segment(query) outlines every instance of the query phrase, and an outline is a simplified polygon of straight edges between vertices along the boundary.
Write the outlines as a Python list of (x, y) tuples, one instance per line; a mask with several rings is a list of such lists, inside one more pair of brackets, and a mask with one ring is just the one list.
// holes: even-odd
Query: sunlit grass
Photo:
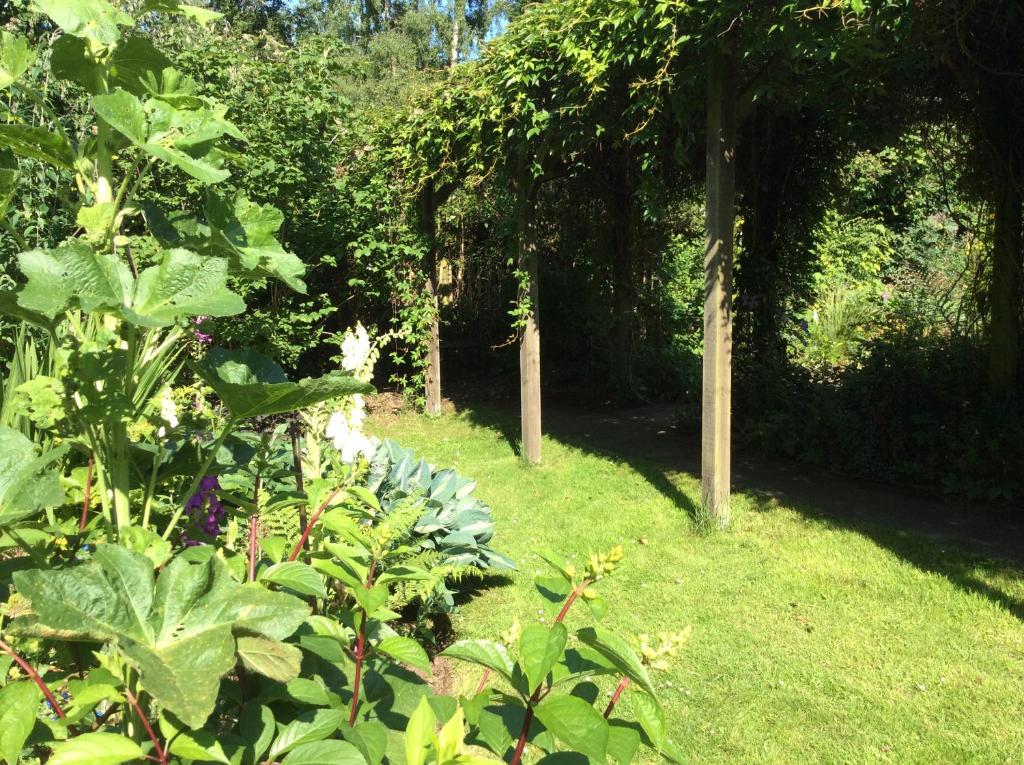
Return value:
[(531, 580), (544, 566), (530, 551), (548, 546), (579, 562), (590, 552), (622, 543), (628, 552), (624, 567), (601, 586), (612, 607), (606, 624), (630, 634), (693, 627), (692, 638), (672, 669), (658, 677), (673, 737), (695, 763), (1024, 763), (1024, 579), (1018, 570), (959, 554), (899, 533), (839, 527), (758, 496), (735, 496), (730, 529), (699, 536), (683, 503), (699, 499), (699, 484), (691, 475), (668, 475), (681, 494), (651, 484), (656, 467), (616, 461), (545, 439), (543, 467), (523, 467), (499, 429), (477, 423), (495, 421), (494, 412), (475, 420), (472, 413), (431, 420), (411, 414), (377, 420), (375, 431), (416, 449), (436, 465), (452, 466), (479, 481), (478, 495), (493, 506), (498, 525), (494, 546), (518, 561), (521, 569), (507, 584), (486, 589), (454, 617), (455, 630), (465, 637), (497, 637), (514, 622), (536, 619), (539, 605)]

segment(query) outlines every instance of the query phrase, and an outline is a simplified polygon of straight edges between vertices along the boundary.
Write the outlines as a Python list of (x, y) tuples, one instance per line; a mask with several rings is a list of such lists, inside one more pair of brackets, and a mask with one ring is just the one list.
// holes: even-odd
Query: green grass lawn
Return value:
[[(531, 582), (544, 566), (531, 550), (549, 546), (578, 564), (590, 552), (624, 544), (627, 558), (621, 570), (600, 586), (612, 607), (605, 623), (625, 633), (675, 631), (692, 624), (693, 636), (670, 670), (657, 676), (673, 738), (695, 763), (1024, 763), (1024, 578), (1019, 570), (950, 551), (899, 533), (843, 528), (760, 496), (736, 495), (730, 529), (700, 536), (678, 499), (627, 464), (545, 439), (543, 467), (523, 467), (498, 429), (478, 424), (467, 414), (431, 420), (410, 414), (376, 419), (374, 431), (414, 448), (434, 464), (453, 467), (479, 481), (478, 495), (493, 506), (498, 527), (493, 546), (514, 558), (521, 568), (509, 583), (484, 590), (454, 617), (454, 627), (462, 637), (499, 637), (516, 619), (525, 624), (538, 618), (539, 603)], [(671, 481), (691, 502), (699, 499), (699, 482), (689, 475), (670, 474)], [(475, 672), (460, 679), (464, 689), (476, 682)]]

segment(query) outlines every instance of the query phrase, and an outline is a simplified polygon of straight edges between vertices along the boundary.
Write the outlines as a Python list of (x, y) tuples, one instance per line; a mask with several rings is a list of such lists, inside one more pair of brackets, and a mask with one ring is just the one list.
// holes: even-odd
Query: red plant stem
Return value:
[(339, 487), (334, 490), (330, 494), (313, 515), (306, 526), (300, 538), (289, 557), (289, 561), (296, 560), (300, 552), (306, 544), (312, 530), (321, 515), (337, 494), (341, 491), (343, 487)]
[[(544, 687), (542, 682), (534, 692), (528, 702), (523, 725), (510, 765), (518, 765), (522, 757), (527, 741), (530, 726), (534, 717), (534, 707), (540, 698)], [(574, 603), (585, 590), (594, 581), (586, 578), (572, 591), (555, 619), (555, 623), (561, 623)]]
[(125, 695), (137, 714), (143, 726), (154, 746), (159, 761), (162, 765), (166, 765), (167, 761), (167, 756), (158, 739), (148, 719), (141, 708), (136, 697), (126, 687)]
[(588, 587), (593, 583), (592, 580), (584, 579), (570, 594), (556, 618), (554, 622), (562, 622), (573, 604), (584, 591)]
[(255, 513), (250, 520), (249, 536), (248, 555), (248, 581), (251, 582), (255, 581), (256, 569), (257, 536), (258, 522)]
[(631, 682), (628, 677), (623, 677), (620, 682), (604, 712), (604, 718), (608, 719), (614, 708), (618, 702), (623, 692), (627, 689)]
[(94, 462), (93, 456), (90, 456), (88, 461), (87, 476), (84, 491), (84, 498), (82, 511), (79, 526), (79, 532), (84, 531), (86, 527), (89, 508), (91, 503), (91, 488), (93, 476)]
[[(45, 682), (34, 668), (12, 648), (5, 642), (0, 639), (0, 649), (12, 657), (15, 662), (27, 673), (41, 691), (55, 713), (59, 718), (66, 719), (66, 714), (50, 690)], [(68, 730), (74, 735), (79, 735), (77, 730), (73, 725), (68, 725)]]
[(490, 676), (491, 671), (489, 668), (485, 668), (476, 690), (476, 694), (479, 694), (483, 691)]
[[(354, 726), (357, 715), (363, 664), (365, 659), (366, 629), (369, 614), (363, 609), (359, 630), (355, 655), (355, 668), (353, 692), (349, 720), (349, 727)], [(368, 590), (372, 588), (375, 572), (376, 560), (371, 560), (368, 572), (365, 588)]]

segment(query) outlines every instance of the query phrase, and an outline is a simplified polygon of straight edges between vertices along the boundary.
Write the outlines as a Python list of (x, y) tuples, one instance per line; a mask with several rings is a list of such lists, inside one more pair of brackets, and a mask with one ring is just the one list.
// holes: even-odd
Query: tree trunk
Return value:
[(704, 515), (723, 527), (728, 524), (730, 509), (730, 469), (733, 232), (735, 212), (735, 194), (736, 82), (734, 54), (722, 52), (712, 61), (709, 89), (707, 140), (707, 234), (705, 260), (705, 284), (702, 416), (702, 506)]
[(452, 7), (452, 31), (450, 41), (450, 55), (449, 68), (454, 68), (458, 62), (460, 25), (460, 18), (463, 6), (459, 0), (453, 0)]
[(424, 265), (427, 273), (426, 288), (433, 311), (427, 348), (425, 375), (425, 413), (432, 416), (440, 415), (442, 410), (441, 381), (441, 363), (439, 321), (439, 305), (437, 295), (437, 250), (436, 221), (437, 203), (432, 182), (428, 182), (421, 192), (419, 204), (421, 234), (428, 246)]
[(1009, 393), (1017, 383), (1019, 368), (1022, 253), (1024, 246), (1024, 225), (1021, 193), (1005, 168), (1000, 168), (997, 182), (999, 186), (996, 197), (990, 292), (990, 312), (989, 376), (992, 389), (999, 394)]
[(613, 311), (612, 366), (612, 382), (624, 392), (631, 388), (631, 372), (633, 325), (635, 304), (634, 273), (634, 217), (636, 188), (630, 173), (628, 156), (623, 152), (614, 160), (618, 169), (614, 175), (608, 197), (612, 232)]
[(521, 404), (522, 456), (530, 463), (538, 465), (541, 461), (541, 433), (540, 343), (538, 265), (534, 220), (535, 210), (535, 197), (532, 183), (525, 179), (525, 172), (521, 177), (518, 190), (517, 229), (517, 255), (518, 267), (524, 278), (520, 299), (521, 304), (527, 305), (520, 345), (520, 384)]

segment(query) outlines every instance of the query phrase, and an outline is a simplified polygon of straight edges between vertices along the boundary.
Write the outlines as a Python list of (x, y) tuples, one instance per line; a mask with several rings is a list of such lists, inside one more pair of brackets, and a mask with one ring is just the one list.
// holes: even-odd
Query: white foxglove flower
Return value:
[(347, 414), (339, 411), (332, 414), (329, 420), (324, 434), (333, 441), (334, 447), (340, 451), (342, 462), (349, 464), (354, 463), (362, 455), (368, 458), (377, 449), (374, 440), (366, 436), (359, 427), (354, 425)]
[[(165, 421), (171, 429), (177, 428), (179, 424), (176, 405), (172, 398), (170, 389), (165, 389), (162, 394), (161, 403), (160, 418)], [(157, 433), (160, 438), (165, 438), (167, 430), (164, 426), (160, 426)]]
[(342, 356), (342, 367), (347, 371), (356, 371), (362, 368), (366, 362), (371, 352), (371, 345), (368, 333), (361, 324), (357, 324), (356, 329), (347, 331), (341, 346)]

